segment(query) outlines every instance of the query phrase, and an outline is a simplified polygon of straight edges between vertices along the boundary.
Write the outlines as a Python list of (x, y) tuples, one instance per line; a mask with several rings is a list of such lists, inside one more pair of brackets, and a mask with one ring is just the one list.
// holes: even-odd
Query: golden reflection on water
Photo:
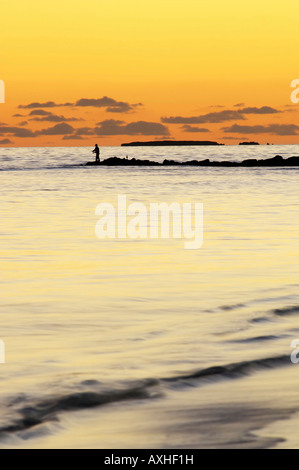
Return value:
[[(60, 170), (8, 173), (3, 174), (1, 210), (2, 231), (0, 248), (2, 287), (1, 304), (1, 337), (6, 342), (6, 365), (1, 367), (2, 395), (32, 390), (46, 393), (50, 383), (69, 384), (88, 378), (113, 381), (167, 376), (219, 364), (289, 353), (290, 338), (298, 336), (297, 316), (280, 318), (268, 313), (276, 308), (298, 303), (298, 225), (299, 215), (297, 171), (279, 169), (203, 169), (134, 169), (126, 170), (109, 168), (99, 170)], [(117, 194), (126, 194), (129, 201), (180, 203), (187, 201), (204, 203), (204, 244), (200, 250), (184, 250), (183, 240), (100, 240), (95, 237), (95, 207), (101, 202), (116, 202)], [(264, 335), (275, 335), (278, 340), (250, 344), (233, 341)], [(267, 322), (251, 323), (257, 316), (268, 316)]]

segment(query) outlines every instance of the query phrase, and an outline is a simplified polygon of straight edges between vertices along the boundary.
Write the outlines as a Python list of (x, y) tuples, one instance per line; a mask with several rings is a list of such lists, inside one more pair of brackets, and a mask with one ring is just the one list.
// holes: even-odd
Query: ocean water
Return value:
[[(4, 149), (0, 153), (1, 205), (1, 268), (0, 338), (5, 342), (5, 364), (0, 364), (0, 448), (260, 448), (299, 447), (299, 365), (290, 362), (291, 342), (299, 337), (299, 211), (298, 168), (84, 167), (84, 163), (92, 158), (89, 148), (38, 148)], [(116, 203), (119, 194), (127, 196), (128, 202), (199, 202), (204, 204), (204, 243), (200, 250), (185, 250), (183, 239), (99, 240), (95, 234), (95, 207), (102, 202)], [(220, 159), (270, 158), (278, 154), (285, 157), (299, 155), (299, 146), (270, 146), (248, 147), (226, 146), (220, 147), (102, 148), (101, 158), (124, 156), (157, 160)]]

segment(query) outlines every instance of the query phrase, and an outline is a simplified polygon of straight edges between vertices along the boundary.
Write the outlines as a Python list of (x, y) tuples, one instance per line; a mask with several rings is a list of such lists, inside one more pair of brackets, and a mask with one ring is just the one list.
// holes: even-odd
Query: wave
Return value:
[(16, 167), (16, 166), (0, 168), (0, 171), (4, 172), (13, 171), (31, 171), (50, 170), (65, 169), (80, 168), (85, 167), (85, 164), (81, 163), (79, 164), (69, 164), (45, 166), (35, 167), (29, 167), (31, 166), (25, 167)]
[(238, 339), (229, 341), (229, 342), (234, 343), (240, 343), (240, 344), (244, 343), (259, 342), (264, 341), (268, 341), (277, 340), (285, 337), (285, 335), (278, 336), (274, 335), (263, 335), (265, 336), (248, 337), (250, 338)]
[(291, 307), (287, 307), (276, 309), (275, 309), (272, 311), (274, 315), (281, 316), (285, 316), (290, 315), (299, 314), (299, 306), (289, 306)]
[[(70, 393), (64, 396), (55, 396), (42, 400), (38, 401), (30, 406), (26, 406), (18, 410), (20, 417), (10, 424), (0, 427), (0, 434), (14, 433), (28, 429), (46, 422), (56, 420), (59, 413), (69, 411), (74, 411), (102, 406), (106, 404), (128, 400), (133, 400), (150, 398), (150, 392), (149, 388), (157, 383), (157, 381), (148, 380), (138, 386), (132, 387), (122, 390), (109, 390), (102, 392), (91, 391)], [(15, 403), (28, 400), (28, 398), (17, 397), (10, 402), (10, 406)], [(87, 381), (92, 385), (95, 381)]]
[(65, 412), (89, 409), (127, 400), (142, 400), (155, 398), (163, 396), (163, 390), (169, 385), (176, 383), (182, 385), (188, 385), (189, 381), (196, 382), (199, 386), (201, 381), (225, 379), (234, 379), (265, 369), (273, 369), (291, 364), (289, 356), (277, 356), (234, 363), (221, 366), (216, 366), (203, 369), (183, 375), (177, 375), (172, 377), (156, 379), (149, 379), (132, 384), (122, 389), (118, 389), (96, 390), (102, 386), (97, 380), (86, 380), (77, 385), (78, 389), (83, 386), (90, 388), (86, 391), (74, 392), (59, 396), (55, 395), (44, 399), (39, 399), (24, 395), (13, 398), (8, 404), (8, 407), (22, 406), (14, 410), (18, 416), (10, 423), (0, 427), (0, 435), (4, 436), (7, 434), (24, 431), (47, 422), (58, 420), (58, 415)]
[(162, 380), (169, 382), (194, 379), (203, 379), (212, 377), (217, 378), (221, 377), (224, 378), (237, 378), (262, 369), (270, 369), (284, 366), (290, 364), (290, 357), (287, 355), (283, 355), (274, 357), (258, 359), (229, 364), (222, 366), (216, 366), (200, 370), (193, 373), (181, 376), (165, 379)]
[(239, 304), (229, 305), (224, 305), (220, 307), (219, 308), (224, 311), (231, 311), (233, 310), (242, 308), (246, 307), (246, 304), (240, 303)]

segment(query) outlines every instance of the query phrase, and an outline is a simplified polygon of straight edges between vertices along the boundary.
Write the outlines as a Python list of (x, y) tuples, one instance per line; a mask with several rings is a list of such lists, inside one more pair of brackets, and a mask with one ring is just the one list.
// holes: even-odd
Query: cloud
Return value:
[(33, 137), (36, 135), (31, 130), (18, 127), (0, 126), (0, 135), (4, 135), (9, 134), (14, 136), (17, 137), (25, 138), (29, 137)]
[(59, 124), (58, 124), (53, 127), (41, 130), (36, 132), (36, 135), (66, 135), (73, 134), (75, 129), (70, 125), (66, 123), (61, 123)]
[(27, 129), (20, 127), (0, 126), (0, 135), (12, 135), (15, 137), (27, 138), (28, 137), (36, 137), (42, 135), (69, 135), (74, 133), (75, 129), (67, 123), (61, 123), (52, 127), (37, 131), (34, 132), (29, 129)]
[[(153, 140), (158, 141), (164, 141), (165, 139), (165, 137), (155, 137), (155, 139)], [(171, 136), (169, 136), (168, 135), (167, 140), (175, 140), (175, 138)]]
[(51, 113), (48, 115), (43, 117), (39, 117), (31, 118), (30, 121), (41, 122), (58, 122), (56, 123), (63, 122), (75, 122), (82, 121), (82, 119), (77, 118), (73, 117), (71, 118), (67, 118), (63, 116), (61, 116), (55, 115)]
[(298, 111), (297, 106), (293, 104), (294, 105), (284, 105), (285, 109), (286, 108), (284, 112), (296, 112)]
[(79, 135), (65, 135), (62, 140), (83, 140), (83, 138)]
[(55, 123), (64, 122), (71, 122), (82, 121), (82, 119), (76, 118), (75, 117), (67, 118), (66, 117), (61, 115), (61, 116), (56, 115), (49, 111), (46, 111), (42, 109), (34, 109), (36, 110), (32, 110), (29, 114), (29, 116), (35, 116), (32, 118), (30, 118), (30, 121), (43, 122), (57, 122)]
[(260, 108), (254, 107), (243, 108), (236, 110), (224, 110), (222, 111), (209, 113), (204, 115), (187, 117), (178, 116), (168, 117), (162, 117), (161, 120), (163, 123), (182, 124), (193, 124), (216, 123), (220, 123), (228, 121), (237, 120), (246, 120), (246, 116), (245, 118), (244, 115), (253, 114), (274, 114), (282, 112), (269, 106), (264, 106)]
[(161, 120), (163, 123), (184, 124), (192, 124), (215, 123), (221, 123), (226, 121), (237, 120), (245, 120), (244, 116), (237, 110), (225, 110), (218, 112), (214, 112), (199, 116), (187, 117), (176, 116), (174, 117), (162, 117)]
[(235, 107), (240, 107), (245, 106), (245, 103), (238, 103), (233, 106)]
[[(74, 103), (55, 103), (54, 101), (40, 102), (34, 102), (24, 105), (19, 105), (18, 108), (21, 109), (37, 109), (44, 108), (67, 107), (73, 106), (80, 107), (87, 107), (106, 108), (106, 112), (117, 113), (126, 113), (132, 111), (136, 108), (143, 105), (142, 103), (138, 103), (132, 104), (127, 102), (119, 101), (109, 97), (105, 96), (98, 99), (90, 99), (84, 98), (80, 99)], [(45, 116), (47, 114), (39, 114)]]
[(26, 109), (45, 108), (64, 107), (73, 106), (73, 104), (72, 103), (68, 103), (58, 104), (52, 101), (48, 101), (43, 103), (35, 102), (25, 105), (19, 105), (18, 108), (21, 109)]
[(127, 103), (123, 103), (117, 106), (109, 107), (106, 108), (106, 112), (115, 113), (125, 113), (130, 111), (133, 110), (133, 106)]
[(25, 126), (29, 123), (27, 121), (23, 121), (17, 124), (20, 126)]
[(169, 131), (167, 127), (159, 123), (151, 122), (139, 121), (126, 124), (122, 121), (115, 120), (111, 119), (112, 120), (106, 120), (97, 124), (101, 127), (96, 127), (94, 130), (96, 135), (102, 136), (115, 135), (146, 135), (167, 136), (169, 135)]
[(117, 113), (126, 113), (133, 110), (137, 107), (142, 105), (142, 103), (131, 104), (127, 102), (117, 101), (109, 97), (105, 96), (99, 99), (88, 99), (84, 98), (79, 100), (75, 103), (75, 106), (80, 107), (87, 107), (106, 108), (106, 112)]
[(53, 114), (49, 111), (46, 111), (42, 109), (35, 109), (37, 110), (32, 110), (29, 114), (29, 116), (48, 116)]
[(93, 135), (95, 134), (94, 129), (87, 127), (81, 127), (83, 128), (78, 128), (75, 130), (75, 134), (79, 136), (86, 136)]
[(79, 100), (76, 102), (76, 106), (83, 107), (101, 107), (116, 106), (121, 105), (121, 102), (118, 102), (113, 99), (106, 96), (102, 97), (104, 98), (96, 99), (89, 99), (83, 98)]
[(282, 136), (299, 135), (299, 126), (292, 124), (272, 124), (265, 126), (261, 125), (249, 126), (241, 126), (235, 123), (233, 126), (221, 128), (226, 133), (230, 133), (253, 134), (272, 134)]
[(191, 126), (187, 124), (186, 124), (181, 127), (181, 128), (184, 132), (197, 133), (211, 132), (210, 131), (210, 130), (206, 128), (202, 128)]
[(13, 144), (13, 142), (9, 139), (4, 139), (0, 140), (0, 145)]
[(245, 141), (249, 140), (249, 139), (245, 137), (241, 137), (240, 139), (240, 137), (226, 136), (224, 137), (223, 138), (223, 139), (228, 140), (242, 140), (244, 141), (247, 140)]
[(244, 114), (274, 114), (282, 112), (278, 110), (268, 106), (264, 106), (260, 108), (254, 107), (249, 107), (237, 110), (241, 113)]

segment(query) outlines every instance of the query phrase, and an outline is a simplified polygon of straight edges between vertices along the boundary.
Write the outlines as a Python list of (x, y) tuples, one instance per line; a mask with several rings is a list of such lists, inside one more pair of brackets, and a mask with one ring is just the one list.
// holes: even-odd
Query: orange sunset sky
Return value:
[(161, 139), (212, 140), (228, 144), (236, 144), (240, 141), (255, 140), (261, 143), (299, 143), (299, 105), (291, 102), (291, 81), (299, 77), (298, 0), (285, 0), (281, 2), (261, 0), (52, 0), (48, 3), (38, 0), (5, 0), (1, 5), (1, 27), (0, 78), (5, 82), (5, 103), (0, 105), (0, 146), (69, 146), (118, 145), (124, 142)]

